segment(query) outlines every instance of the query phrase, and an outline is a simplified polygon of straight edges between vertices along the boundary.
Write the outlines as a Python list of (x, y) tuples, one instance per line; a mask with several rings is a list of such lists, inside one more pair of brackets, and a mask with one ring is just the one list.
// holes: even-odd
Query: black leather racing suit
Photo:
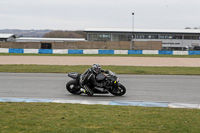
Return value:
[[(104, 83), (100, 83), (96, 81), (96, 76), (98, 75), (94, 72), (93, 71), (90, 67), (88, 70), (87, 70), (81, 75), (80, 80), (80, 85), (86, 90), (87, 94), (92, 96), (93, 94), (93, 89), (92, 91), (93, 87), (97, 86), (95, 87), (103, 87)], [(101, 69), (101, 73), (102, 72), (108, 73), (108, 71), (105, 71)], [(89, 83), (92, 85), (87, 84)]]

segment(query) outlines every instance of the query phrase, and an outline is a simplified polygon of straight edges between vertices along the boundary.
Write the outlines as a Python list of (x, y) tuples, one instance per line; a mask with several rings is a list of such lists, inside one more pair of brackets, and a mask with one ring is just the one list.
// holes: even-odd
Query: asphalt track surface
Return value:
[(121, 97), (117, 97), (110, 94), (102, 95), (96, 94), (90, 98), (86, 95), (73, 95), (67, 92), (65, 87), (67, 82), (71, 79), (66, 74), (38, 73), (0, 73), (0, 98), (21, 98), (52, 99), (77, 100), (107, 101), (140, 101), (163, 102), (169, 102), (192, 103), (199, 103), (200, 99), (200, 76), (166, 75), (118, 75), (122, 84), (127, 88), (127, 93)]

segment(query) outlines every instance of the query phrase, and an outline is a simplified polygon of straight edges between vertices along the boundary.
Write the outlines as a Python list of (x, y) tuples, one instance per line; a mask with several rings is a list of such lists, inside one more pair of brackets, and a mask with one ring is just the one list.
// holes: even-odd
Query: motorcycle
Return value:
[[(125, 94), (126, 93), (126, 89), (120, 82), (119, 84), (119, 79), (115, 73), (109, 70), (108, 69), (108, 74), (105, 74), (101, 73), (96, 76), (96, 81), (100, 83), (103, 82), (104, 82), (105, 85), (102, 87), (91, 86), (91, 83), (88, 83), (90, 87), (94, 88), (92, 89), (94, 93), (95, 94), (108, 94), (110, 93), (116, 96), (121, 96)], [(79, 95), (83, 93), (79, 90), (83, 89), (80, 84), (80, 78), (82, 74), (74, 72), (70, 73), (68, 73), (68, 77), (72, 78), (74, 80), (70, 80), (66, 85), (66, 89), (69, 90), (67, 91), (75, 95)]]

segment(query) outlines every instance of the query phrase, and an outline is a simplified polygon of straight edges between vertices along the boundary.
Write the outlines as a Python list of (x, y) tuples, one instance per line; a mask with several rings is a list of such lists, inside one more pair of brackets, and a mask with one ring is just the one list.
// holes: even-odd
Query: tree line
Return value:
[(52, 31), (43, 35), (44, 38), (86, 38), (87, 34), (86, 36), (86, 33), (80, 30), (81, 31), (64, 31), (58, 30), (56, 31)]
[(187, 29), (200, 29), (200, 27), (195, 27), (193, 28), (189, 27), (184, 28)]

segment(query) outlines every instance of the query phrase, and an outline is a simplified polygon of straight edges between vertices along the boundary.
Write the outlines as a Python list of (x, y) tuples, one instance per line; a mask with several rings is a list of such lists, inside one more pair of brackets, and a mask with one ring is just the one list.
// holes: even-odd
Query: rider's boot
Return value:
[(83, 93), (86, 93), (86, 90), (82, 88), (77, 92), (77, 95), (79, 95)]
[(85, 93), (86, 93), (86, 90), (82, 88), (81, 87), (80, 92)]
[(86, 85), (85, 84), (84, 88), (86, 92), (87, 95), (88, 93), (88, 96), (93, 96), (93, 91)]

